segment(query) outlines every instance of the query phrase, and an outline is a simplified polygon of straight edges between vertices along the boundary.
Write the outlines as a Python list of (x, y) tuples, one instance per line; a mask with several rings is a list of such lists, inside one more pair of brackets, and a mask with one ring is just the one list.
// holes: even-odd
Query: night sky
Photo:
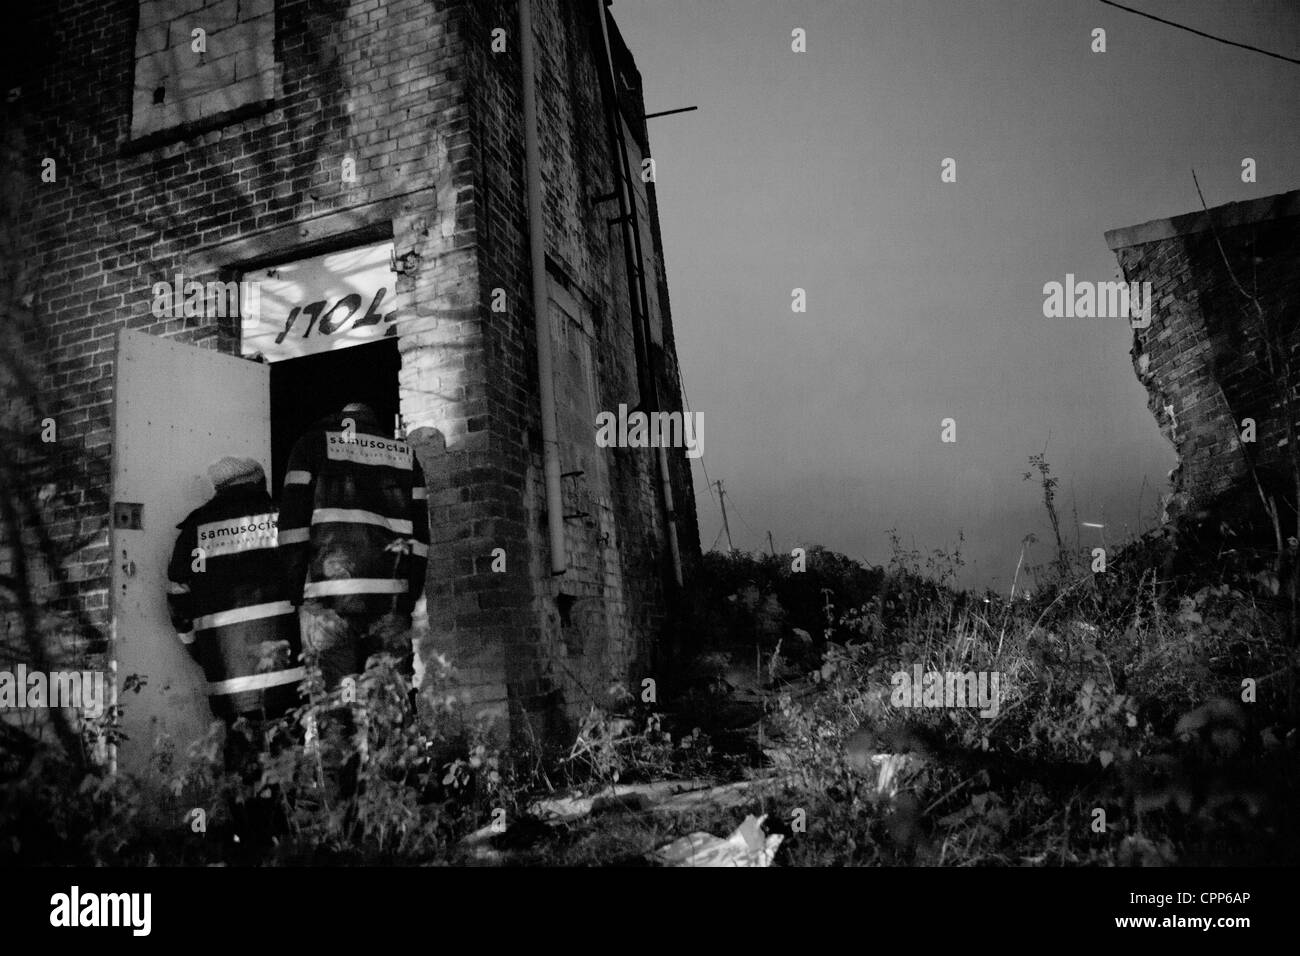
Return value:
[[(1210, 206), (1300, 189), (1300, 66), (1215, 42), (1090, 0), (708, 0), (618, 0), (611, 7), (643, 74), (648, 112), (698, 104), (699, 111), (649, 121), (673, 319), (689, 404), (706, 418), (704, 461), (693, 464), (702, 543), (707, 548), (719, 534), (722, 516), (703, 476), (726, 483), (733, 538), (738, 549), (764, 549), (769, 528), (780, 551), (815, 542), (876, 564), (889, 559), (888, 529), (895, 526), (908, 546), (950, 548), (965, 534), (966, 584), (1009, 586), (1026, 533), (1039, 535), (1026, 560), (1047, 562), (1050, 533), (1038, 487), (1022, 480), (1029, 456), (1044, 450), (1060, 483), (1058, 504), (1067, 538), (1094, 547), (1100, 533), (1077, 522), (1103, 522), (1108, 545), (1154, 519), (1176, 457), (1157, 427), (1130, 361), (1131, 334), (1123, 319), (1048, 319), (1043, 317), (1043, 284), (1066, 278), (1113, 281), (1119, 272), (1104, 231), (1199, 209), (1190, 170), (1195, 169)], [(1300, 59), (1300, 5), (1284, 0), (1134, 0), (1127, 5), (1233, 40)], [(941, 419), (956, 419), (957, 443), (940, 442)], [(807, 313), (790, 311), (794, 287), (807, 289)], [(957, 183), (940, 182), (940, 163), (956, 159)], [(1257, 183), (1240, 181), (1245, 156), (1257, 160)], [(795, 27), (807, 30), (807, 53), (790, 51)], [(1106, 29), (1106, 53), (1090, 51), (1096, 27)]]

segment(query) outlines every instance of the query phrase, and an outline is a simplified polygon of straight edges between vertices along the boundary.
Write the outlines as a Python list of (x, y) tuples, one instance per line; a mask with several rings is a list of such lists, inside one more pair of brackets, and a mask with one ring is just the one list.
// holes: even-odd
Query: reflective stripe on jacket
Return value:
[(336, 415), (321, 420), (301, 437), (290, 454), (281, 503), (279, 546), (285, 557), (293, 603), (317, 599), (342, 612), (380, 613), (393, 610), (409, 614), (423, 588), (428, 555), (429, 535), (424, 474), (408, 442), (387, 437), (376, 418), (363, 414)]
[(277, 539), (277, 514), (264, 484), (241, 484), (220, 490), (210, 502), (190, 514), (182, 523), (168, 569), (168, 604), (173, 626), (205, 673), (210, 701), (217, 716), (228, 717), (251, 711), (262, 711), (272, 717), (297, 704), (295, 685), (303, 679), (296, 611), (288, 599), (289, 593)]

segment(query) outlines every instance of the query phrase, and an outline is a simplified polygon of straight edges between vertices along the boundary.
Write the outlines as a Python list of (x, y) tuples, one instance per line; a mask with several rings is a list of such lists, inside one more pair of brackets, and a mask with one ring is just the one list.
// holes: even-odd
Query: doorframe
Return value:
[(236, 268), (245, 271), (261, 266), (310, 256), (395, 237), (394, 221), (408, 208), (437, 207), (437, 190), (432, 186), (353, 207), (302, 220), (254, 234), (198, 248), (184, 258), (184, 271), (195, 276), (215, 272), (224, 268)]

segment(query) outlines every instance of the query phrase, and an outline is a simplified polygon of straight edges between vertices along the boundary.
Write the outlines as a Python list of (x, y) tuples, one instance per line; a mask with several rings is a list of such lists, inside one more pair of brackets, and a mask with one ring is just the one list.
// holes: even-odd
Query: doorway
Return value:
[(293, 445), (303, 433), (322, 417), (337, 413), (349, 402), (362, 402), (374, 409), (387, 434), (394, 435), (399, 409), (398, 375), (401, 365), (397, 337), (391, 336), (378, 341), (271, 363), (270, 391), (272, 495), (278, 502)]

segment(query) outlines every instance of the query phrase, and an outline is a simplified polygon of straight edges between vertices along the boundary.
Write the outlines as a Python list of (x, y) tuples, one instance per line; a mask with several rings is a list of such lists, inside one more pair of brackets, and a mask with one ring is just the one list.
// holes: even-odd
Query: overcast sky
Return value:
[[(964, 531), (968, 584), (1009, 586), (1025, 534), (1050, 537), (1039, 489), (1021, 480), (1028, 456), (1044, 449), (1059, 478), (1063, 522), (1104, 521), (1109, 544), (1155, 513), (1176, 456), (1158, 429), (1130, 360), (1131, 333), (1122, 319), (1046, 319), (1042, 285), (1065, 277), (1109, 281), (1119, 274), (1104, 231), (1198, 209), (1190, 171), (1194, 167), (1211, 206), (1300, 188), (1300, 66), (1207, 40), (1088, 0), (618, 0), (612, 9), (643, 74), (648, 112), (698, 104), (699, 111), (649, 121), (673, 319), (689, 404), (706, 417), (704, 470), (725, 483), (736, 547), (765, 548), (769, 528), (780, 550), (815, 542), (876, 564), (888, 559), (891, 526), (919, 548), (951, 546)], [(1132, 0), (1126, 4), (1237, 41), (1300, 58), (1300, 5), (1291, 0)], [(707, 549), (721, 530), (720, 511), (695, 463), (701, 541)], [(1241, 183), (1241, 159), (1257, 160), (1258, 183)], [(790, 311), (793, 287), (807, 289), (808, 313)], [(806, 29), (808, 53), (790, 52), (792, 28)], [(957, 443), (939, 441), (944, 417), (957, 420)], [(945, 157), (957, 159), (957, 183), (939, 181)], [(1107, 53), (1091, 53), (1091, 30), (1106, 29)], [(1098, 531), (1084, 528), (1081, 542), (1095, 544)], [(1041, 542), (1029, 559), (1051, 558)]]

